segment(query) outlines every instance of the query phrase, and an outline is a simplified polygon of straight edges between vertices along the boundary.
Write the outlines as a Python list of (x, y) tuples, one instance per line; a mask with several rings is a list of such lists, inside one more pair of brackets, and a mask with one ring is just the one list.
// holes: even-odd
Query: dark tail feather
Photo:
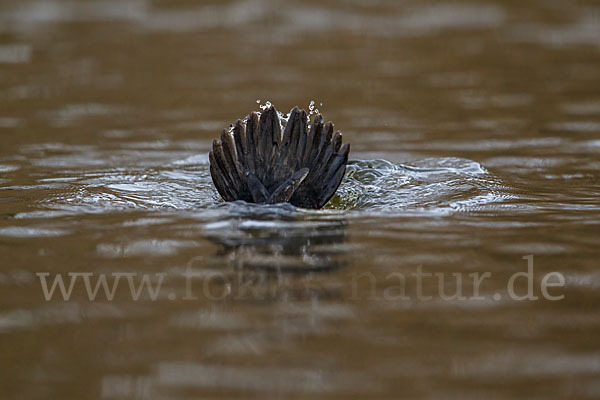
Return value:
[(210, 171), (213, 182), (218, 191), (222, 198), (226, 201), (231, 201), (235, 200), (235, 196), (231, 191), (230, 186), (224, 179), (224, 174), (218, 165), (214, 156), (213, 151), (209, 152)]
[(270, 196), (267, 202), (273, 204), (285, 202), (289, 202), (291, 197), (298, 187), (305, 179), (309, 172), (309, 168), (304, 168), (298, 171), (297, 171), (287, 180), (278, 187)]
[(343, 145), (341, 132), (334, 132), (332, 123), (323, 124), (323, 119), (319, 114), (315, 117), (309, 129), (306, 111), (296, 108), (292, 109), (283, 134), (278, 114), (274, 107), (270, 107), (259, 116), (254, 112), (248, 115), (245, 122), (238, 120), (231, 131), (224, 131), (220, 140), (213, 141), (213, 149), (209, 154), (211, 176), (219, 194), (225, 201), (242, 200), (257, 203), (272, 203), (289, 202), (298, 207), (309, 208), (321, 208), (327, 203), (339, 186), (343, 178), (350, 148), (348, 144)]
[(250, 172), (257, 174), (257, 152), (258, 144), (257, 139), (259, 135), (258, 116), (254, 111), (248, 115), (246, 123), (246, 133), (248, 153), (247, 158), (247, 162)]
[(247, 181), (252, 198), (253, 202), (261, 204), (268, 203), (270, 196), (269, 192), (267, 190), (254, 173), (248, 171), (246, 174)]

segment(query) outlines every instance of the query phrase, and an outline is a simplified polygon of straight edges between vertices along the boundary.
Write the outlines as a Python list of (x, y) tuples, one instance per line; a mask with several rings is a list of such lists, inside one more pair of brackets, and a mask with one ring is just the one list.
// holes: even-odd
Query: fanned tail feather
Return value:
[(249, 202), (270, 204), (288, 202), (298, 207), (318, 209), (323, 207), (335, 193), (344, 176), (350, 148), (349, 144), (342, 145), (342, 135), (340, 131), (335, 132), (331, 122), (324, 124), (321, 115), (316, 115), (309, 129), (306, 111), (294, 107), (291, 111), (285, 128), (282, 133), (279, 116), (275, 108), (271, 106), (259, 115), (255, 112), (250, 113), (245, 120), (238, 120), (231, 130), (224, 130), (220, 140), (215, 140), (209, 156), (211, 176), (218, 192), (225, 201), (243, 200)]

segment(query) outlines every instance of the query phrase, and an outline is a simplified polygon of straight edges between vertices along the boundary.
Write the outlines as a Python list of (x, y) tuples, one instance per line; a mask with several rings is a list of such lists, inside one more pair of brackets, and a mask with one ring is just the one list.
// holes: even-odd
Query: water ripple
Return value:
[(345, 209), (360, 210), (365, 212), (403, 210), (419, 210), (428, 209), (433, 212), (474, 209), (486, 204), (501, 202), (510, 196), (502, 190), (502, 186), (498, 179), (489, 174), (479, 163), (470, 160), (457, 158), (431, 158), (415, 162), (413, 165), (396, 164), (383, 160), (364, 160), (350, 162), (346, 178), (337, 194), (329, 206), (335, 209)]
[[(359, 216), (375, 215), (381, 212), (421, 212), (443, 215), (457, 211), (475, 210), (490, 204), (497, 205), (510, 198), (506, 186), (475, 161), (459, 158), (431, 158), (415, 161), (410, 164), (394, 163), (382, 159), (350, 161), (346, 176), (339, 190), (323, 211), (297, 210), (289, 205), (264, 206), (248, 205), (243, 202), (223, 203), (213, 187), (204, 154), (177, 159), (166, 166), (156, 164), (148, 167), (101, 169), (75, 174), (72, 165), (65, 165), (60, 180), (63, 187), (54, 189), (55, 193), (40, 202), (45, 208), (73, 214), (102, 213), (126, 210), (151, 210), (155, 209), (204, 210), (204, 219), (208, 214), (236, 216), (240, 217), (262, 215), (318, 215), (325, 218), (328, 213), (351, 210)], [(18, 186), (23, 190), (32, 190), (48, 186), (47, 179), (41, 177), (36, 185)], [(67, 155), (63, 158), (79, 166), (81, 156)]]

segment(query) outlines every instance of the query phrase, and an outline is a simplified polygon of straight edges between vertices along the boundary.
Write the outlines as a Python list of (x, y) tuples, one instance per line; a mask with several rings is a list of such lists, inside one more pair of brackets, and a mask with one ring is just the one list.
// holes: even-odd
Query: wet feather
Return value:
[(275, 203), (288, 202), (298, 207), (309, 208), (322, 208), (335, 193), (343, 178), (350, 148), (348, 144), (342, 145), (342, 135), (340, 131), (334, 132), (332, 122), (324, 124), (322, 116), (317, 114), (309, 127), (306, 111), (295, 108), (291, 110), (287, 123), (282, 133), (279, 115), (274, 107), (269, 107), (259, 115), (254, 112), (249, 114), (244, 121), (239, 120), (228, 130), (224, 130), (220, 140), (215, 140), (209, 156), (211, 176), (218, 192), (225, 201), (242, 200), (257, 203)]

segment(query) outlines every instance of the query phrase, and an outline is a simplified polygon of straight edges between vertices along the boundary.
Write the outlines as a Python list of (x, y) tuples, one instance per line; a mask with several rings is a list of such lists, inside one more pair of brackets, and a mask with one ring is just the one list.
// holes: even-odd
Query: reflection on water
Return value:
[(206, 238), (223, 246), (220, 256), (233, 261), (238, 268), (246, 269), (253, 268), (285, 272), (304, 272), (333, 270), (341, 265), (332, 257), (343, 251), (345, 238), (345, 228), (347, 224), (344, 220), (331, 218), (323, 219), (312, 216), (310, 212), (305, 213), (288, 204), (268, 206), (248, 204), (241, 201), (224, 204), (220, 208), (227, 217), (210, 222), (203, 226)]
[[(0, 385), (3, 398), (322, 398), (600, 398), (598, 230), (600, 222), (600, 161), (599, 22), (600, 6), (597, 2), (307, 1), (238, 0), (225, 2), (155, 1), (0, 0)], [(221, 202), (210, 180), (207, 154), (213, 138), (237, 118), (258, 107), (256, 100), (270, 100), (282, 109), (315, 103), (352, 144), (351, 162), (339, 191), (324, 210), (300, 210), (287, 205), (264, 206)], [(155, 296), (143, 290), (135, 301), (124, 275), (110, 301), (101, 287), (92, 302), (83, 280), (85, 274), (92, 289), (103, 275), (111, 285), (117, 274), (130, 274), (133, 284), (162, 282)], [(508, 282), (513, 274), (527, 271), (527, 254), (533, 257), (532, 289), (538, 301), (516, 301), (509, 296)], [(46, 302), (38, 273), (48, 273), (47, 279), (81, 272), (67, 301), (62, 301), (60, 289)], [(566, 296), (557, 302), (542, 297), (543, 277), (554, 271), (564, 276), (564, 287), (550, 287), (550, 294)], [(489, 273), (474, 296), (473, 274)], [(530, 283), (520, 277), (514, 292), (525, 294)], [(427, 274), (418, 286), (414, 276), (419, 269)]]

